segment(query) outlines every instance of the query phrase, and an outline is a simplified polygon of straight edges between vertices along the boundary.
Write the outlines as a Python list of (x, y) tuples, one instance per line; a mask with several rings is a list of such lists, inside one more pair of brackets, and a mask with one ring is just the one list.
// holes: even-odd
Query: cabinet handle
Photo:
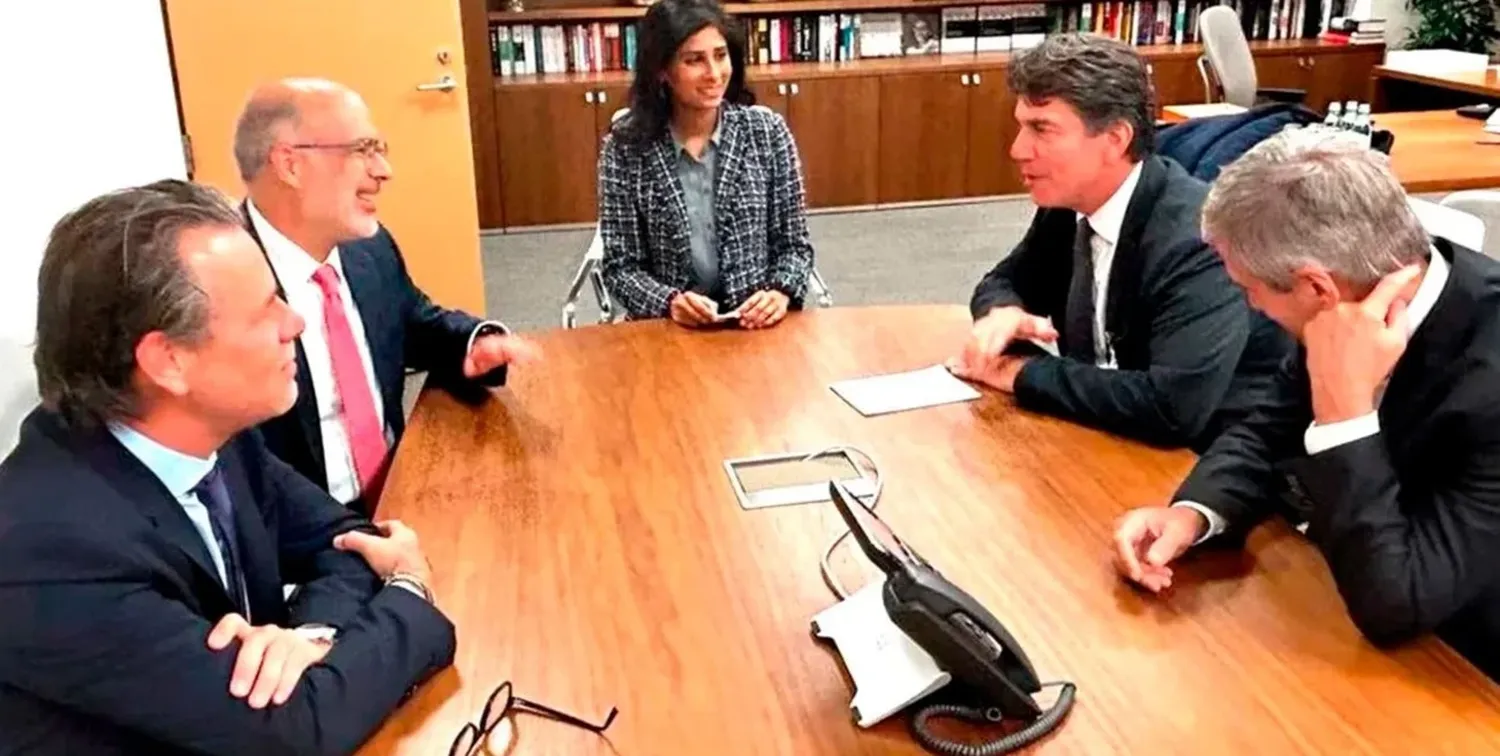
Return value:
[(970, 86), (970, 74), (961, 74), (960, 80), (962, 86)]
[(777, 88), (778, 94), (783, 95), (787, 95), (787, 85), (784, 83), (778, 83)]
[(597, 93), (597, 101), (602, 104), (607, 102), (607, 92), (602, 90)]
[(585, 92), (585, 99), (586, 103), (593, 104), (595, 101), (595, 93), (591, 90)]
[(979, 85), (981, 82), (981, 77), (979, 73), (972, 74), (972, 85)]
[(799, 87), (798, 83), (793, 82), (790, 86), (790, 95), (795, 96), (799, 94)]

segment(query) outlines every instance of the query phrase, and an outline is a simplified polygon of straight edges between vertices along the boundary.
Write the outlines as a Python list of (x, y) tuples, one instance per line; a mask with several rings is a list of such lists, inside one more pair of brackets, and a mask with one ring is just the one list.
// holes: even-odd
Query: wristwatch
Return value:
[(325, 624), (311, 623), (294, 628), (293, 632), (307, 640), (332, 646), (337, 636), (337, 628)]
[(434, 596), (424, 582), (418, 577), (410, 573), (397, 572), (384, 579), (384, 585), (388, 587), (399, 587), (417, 595), (430, 604), (435, 604)]

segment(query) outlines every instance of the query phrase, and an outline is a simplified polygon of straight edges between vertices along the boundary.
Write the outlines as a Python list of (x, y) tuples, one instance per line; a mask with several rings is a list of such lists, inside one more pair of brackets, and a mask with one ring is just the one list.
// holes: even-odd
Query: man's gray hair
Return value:
[(268, 98), (259, 100), (253, 99), (247, 103), (237, 121), (233, 143), (234, 154), (241, 178), (246, 182), (252, 181), (268, 163), (270, 151), (283, 127), (296, 127), (299, 115), (298, 109), (290, 98)]
[(1224, 169), (1211, 188), (1202, 210), (1203, 237), (1253, 277), (1281, 291), (1291, 288), (1294, 270), (1309, 263), (1320, 265), (1352, 286), (1365, 287), (1404, 266), (1427, 258), (1431, 240), (1407, 202), (1405, 191), (1390, 171), (1388, 157), (1320, 128), (1286, 130), (1258, 144)]
[(211, 306), (178, 248), (184, 232), (203, 227), (243, 228), (244, 220), (224, 196), (212, 188), (173, 179), (103, 194), (64, 216), (53, 228), (39, 270), (34, 361), (42, 402), (79, 427), (136, 415), (140, 409), (134, 383), (136, 345), (149, 333), (160, 332), (177, 344), (197, 344), (207, 337)]

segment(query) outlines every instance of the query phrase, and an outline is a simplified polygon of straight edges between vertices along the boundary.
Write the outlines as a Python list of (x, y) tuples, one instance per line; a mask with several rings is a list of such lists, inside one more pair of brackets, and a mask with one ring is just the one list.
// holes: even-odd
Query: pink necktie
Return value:
[(325, 332), (339, 401), (339, 414), (347, 435), (362, 496), (369, 511), (373, 512), (379, 492), (377, 482), (383, 471), (387, 447), (352, 329), (346, 316), (339, 287), (339, 275), (331, 266), (324, 264), (315, 271), (313, 278), (322, 291)]

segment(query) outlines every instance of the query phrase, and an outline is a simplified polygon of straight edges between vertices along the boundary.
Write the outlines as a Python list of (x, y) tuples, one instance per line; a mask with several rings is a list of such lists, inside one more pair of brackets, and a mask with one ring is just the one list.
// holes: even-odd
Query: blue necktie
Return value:
[(238, 548), (237, 532), (234, 521), (232, 503), (220, 469), (216, 464), (192, 491), (209, 511), (212, 530), (224, 562), (226, 583), (226, 589), (231, 600), (240, 612), (248, 619), (248, 609), (244, 595)]

